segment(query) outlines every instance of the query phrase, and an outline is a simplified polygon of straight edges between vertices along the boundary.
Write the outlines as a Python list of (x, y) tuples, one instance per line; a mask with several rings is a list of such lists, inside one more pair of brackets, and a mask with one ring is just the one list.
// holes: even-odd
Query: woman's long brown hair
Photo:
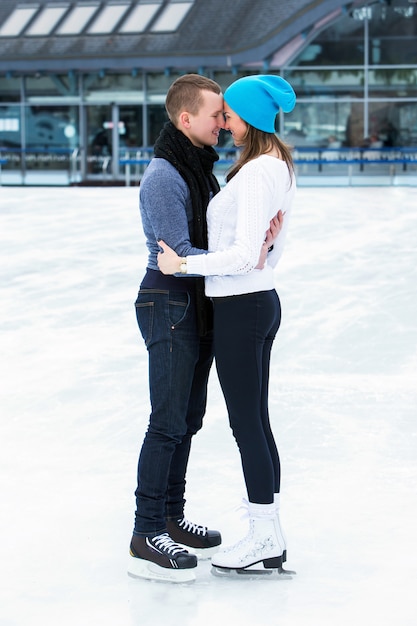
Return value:
[(239, 158), (228, 173), (225, 180), (229, 182), (247, 162), (256, 158), (270, 151), (275, 147), (281, 156), (282, 160), (286, 163), (292, 180), (294, 170), (294, 166), (290, 148), (274, 134), (265, 132), (248, 125), (242, 152)]

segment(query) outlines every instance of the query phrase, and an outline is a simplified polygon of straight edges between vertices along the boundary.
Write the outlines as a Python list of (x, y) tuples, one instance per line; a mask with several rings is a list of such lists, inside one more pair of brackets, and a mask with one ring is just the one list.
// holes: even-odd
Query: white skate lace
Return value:
[(178, 544), (170, 537), (168, 533), (164, 533), (151, 539), (152, 544), (158, 549), (162, 551), (166, 551), (169, 554), (173, 556), (180, 552), (184, 552), (184, 548)]
[(205, 536), (207, 532), (207, 527), (202, 526), (191, 522), (185, 518), (183, 518), (183, 519), (179, 521), (179, 526), (185, 530), (185, 531), (190, 532), (196, 535), (200, 535)]
[(242, 511), (241, 515), (240, 516), (242, 520), (244, 519), (248, 519), (249, 517), (249, 502), (246, 498), (242, 498), (241, 504), (234, 510), (238, 511)]

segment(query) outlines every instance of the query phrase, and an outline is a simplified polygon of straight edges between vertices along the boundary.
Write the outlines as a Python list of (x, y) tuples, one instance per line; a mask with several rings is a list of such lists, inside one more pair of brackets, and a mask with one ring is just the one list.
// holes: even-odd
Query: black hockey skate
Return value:
[(182, 545), (192, 549), (192, 552), (196, 554), (201, 559), (210, 558), (218, 549), (221, 543), (221, 535), (218, 531), (206, 529), (207, 527), (195, 524), (184, 518), (176, 520), (167, 520), (167, 529), (169, 534), (173, 540)]
[(128, 574), (133, 577), (145, 578), (151, 580), (157, 580), (178, 583), (187, 582), (191, 582), (195, 580), (195, 569), (197, 565), (197, 558), (194, 554), (190, 554), (184, 547), (175, 542), (167, 532), (154, 537), (138, 536), (134, 535), (130, 545), (130, 557), (128, 569)]

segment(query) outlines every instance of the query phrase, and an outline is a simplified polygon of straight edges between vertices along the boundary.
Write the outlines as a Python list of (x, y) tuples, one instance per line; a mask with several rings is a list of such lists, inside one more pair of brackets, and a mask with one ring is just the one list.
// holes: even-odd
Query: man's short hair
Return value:
[(206, 77), (196, 74), (186, 74), (175, 80), (170, 87), (167, 94), (165, 105), (170, 121), (176, 126), (179, 116), (182, 111), (187, 111), (193, 115), (197, 114), (203, 102), (202, 91), (210, 91), (221, 95), (221, 88), (216, 82)]

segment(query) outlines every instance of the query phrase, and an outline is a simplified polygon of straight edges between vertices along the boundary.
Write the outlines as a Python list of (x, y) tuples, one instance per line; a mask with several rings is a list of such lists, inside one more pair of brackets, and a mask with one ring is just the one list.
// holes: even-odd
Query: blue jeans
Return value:
[(212, 333), (204, 337), (199, 336), (197, 328), (196, 308), (193, 296), (190, 292), (140, 289), (135, 305), (138, 324), (148, 351), (149, 363), (149, 384), (151, 408), (150, 420), (139, 457), (136, 496), (136, 510), (134, 534), (155, 536), (166, 530), (166, 519), (177, 519), (182, 517), (184, 508), (185, 478), (192, 437), (201, 427), (206, 407), (208, 378), (213, 359), (213, 348)]

